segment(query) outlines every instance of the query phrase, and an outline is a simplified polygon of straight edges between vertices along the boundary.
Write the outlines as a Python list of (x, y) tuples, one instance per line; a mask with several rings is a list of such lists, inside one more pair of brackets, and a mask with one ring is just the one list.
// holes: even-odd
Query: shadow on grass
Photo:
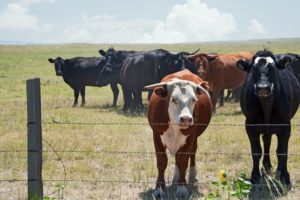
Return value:
[(277, 199), (281, 197), (287, 196), (289, 191), (292, 188), (286, 187), (288, 186), (283, 185), (277, 180), (267, 175), (262, 177), (260, 183), (256, 185), (253, 185), (250, 191), (249, 196), (249, 200), (270, 200)]
[[(189, 195), (188, 200), (193, 199), (202, 199), (204, 196), (204, 194), (199, 191), (199, 186), (196, 182), (196, 184), (186, 186), (188, 187)], [(176, 196), (176, 185), (173, 185), (166, 187), (165, 193), (166, 191), (166, 196), (165, 198), (161, 198), (159, 199), (170, 200), (175, 200), (179, 199)], [(140, 199), (145, 200), (156, 200), (156, 199), (153, 195), (154, 189), (150, 189), (146, 191), (139, 194)]]

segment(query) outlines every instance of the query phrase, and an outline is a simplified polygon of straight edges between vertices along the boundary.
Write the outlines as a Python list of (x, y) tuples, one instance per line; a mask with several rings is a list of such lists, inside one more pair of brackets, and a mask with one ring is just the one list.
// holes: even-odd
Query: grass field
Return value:
[[(43, 166), (44, 194), (57, 199), (61, 198), (61, 191), (50, 194), (59, 189), (59, 185), (66, 183), (63, 192), (63, 198), (72, 200), (79, 199), (151, 199), (151, 191), (154, 187), (157, 173), (152, 134), (145, 115), (131, 116), (120, 112), (123, 104), (122, 94), (120, 94), (117, 108), (111, 108), (112, 94), (109, 87), (98, 88), (88, 87), (86, 91), (87, 106), (72, 108), (73, 98), (73, 91), (63, 81), (61, 77), (55, 76), (54, 67), (46, 60), (50, 57), (54, 58), (58, 56), (65, 58), (80, 56), (98, 56), (98, 49), (108, 49), (111, 45), (71, 44), (67, 45), (0, 46), (0, 163), (0, 199), (27, 199), (27, 183), (20, 180), (27, 180), (27, 153), (19, 150), (27, 150), (26, 78), (41, 77), (43, 137), (47, 142), (43, 142)], [(249, 142), (243, 125), (245, 117), (240, 113), (239, 104), (228, 103), (223, 107), (218, 109), (208, 128), (198, 140), (197, 168), (198, 174), (198, 184), (193, 188), (192, 199), (202, 199), (211, 191), (215, 191), (215, 187), (210, 182), (218, 180), (218, 172), (222, 169), (226, 170), (231, 178), (236, 177), (237, 173), (245, 172), (248, 178), (251, 172), (252, 162)], [(271, 40), (267, 44), (265, 40), (238, 42), (229, 42), (165, 45), (114, 45), (115, 49), (134, 50), (149, 50), (157, 48), (162, 48), (172, 51), (193, 51), (200, 48), (202, 52), (219, 52), (254, 51), (261, 50), (265, 45), (275, 53), (284, 53), (291, 52), (300, 54), (300, 39), (285, 39), (281, 40)], [(294, 187), (288, 194), (280, 199), (300, 199), (300, 126), (293, 126), (289, 147), (289, 154), (288, 167)], [(170, 158), (166, 176), (167, 182), (172, 180), (174, 158)], [(64, 172), (62, 163), (52, 148), (54, 148), (62, 159), (66, 169), (66, 177), (68, 181), (64, 182)], [(291, 123), (300, 125), (300, 110)], [(276, 146), (276, 138), (274, 135), (270, 152), (274, 154)], [(272, 155), (273, 175), (277, 165), (276, 156)]]

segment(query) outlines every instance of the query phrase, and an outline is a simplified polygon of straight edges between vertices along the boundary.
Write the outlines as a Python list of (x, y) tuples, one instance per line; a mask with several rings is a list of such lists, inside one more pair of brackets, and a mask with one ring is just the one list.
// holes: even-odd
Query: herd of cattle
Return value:
[[(291, 53), (275, 55), (266, 49), (254, 54), (250, 52), (243, 52), (231, 54), (211, 54), (195, 52), (191, 53), (181, 52), (174, 54), (162, 49), (150, 51), (119, 51), (111, 48), (106, 51), (98, 50), (102, 57), (79, 57), (68, 59), (61, 58), (49, 59), (49, 63), (54, 63), (57, 76), (62, 76), (64, 80), (74, 91), (74, 106), (78, 105), (78, 97), (80, 92), (83, 106), (85, 102), (85, 86), (104, 86), (110, 84), (114, 95), (113, 106), (116, 106), (119, 91), (117, 84), (122, 86), (124, 101), (123, 110), (141, 111), (144, 107), (142, 101), (142, 91), (147, 89), (149, 102), (148, 111), (148, 120), (152, 129), (157, 161), (158, 175), (156, 187), (154, 194), (157, 198), (165, 196), (165, 181), (164, 174), (168, 163), (166, 148), (175, 158), (176, 165), (174, 173), (173, 183), (177, 185), (177, 196), (185, 199), (188, 195), (185, 176), (190, 159), (189, 182), (193, 182), (196, 176), (195, 163), (195, 155), (197, 148), (197, 137), (202, 134), (207, 127), (216, 108), (217, 100), (224, 89), (234, 90), (239, 89), (240, 102), (242, 113), (246, 116), (245, 127), (250, 141), (253, 163), (251, 182), (256, 184), (260, 182), (261, 174), (259, 167), (259, 162), (263, 154), (263, 173), (270, 173), (271, 165), (269, 153), (272, 134), (276, 134), (278, 139), (277, 150), (276, 150), (278, 162), (276, 177), (279, 181), (287, 186), (291, 185), (290, 177), (287, 168), (288, 143), (291, 132), (291, 120), (300, 105), (300, 56)], [(264, 152), (263, 153), (260, 141), (261, 134), (263, 139)]]

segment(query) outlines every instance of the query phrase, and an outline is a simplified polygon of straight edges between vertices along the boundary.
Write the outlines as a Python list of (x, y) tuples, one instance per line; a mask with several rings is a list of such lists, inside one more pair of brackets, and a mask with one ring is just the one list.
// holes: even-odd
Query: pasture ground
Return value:
[[(23, 180), (27, 179), (27, 149), (26, 79), (34, 77), (41, 77), (42, 110), (43, 144), (43, 161), (44, 194), (57, 199), (61, 198), (70, 200), (81, 199), (152, 199), (151, 192), (154, 188), (157, 173), (152, 134), (145, 115), (132, 116), (120, 112), (123, 104), (121, 90), (117, 108), (111, 108), (112, 96), (109, 86), (101, 88), (90, 87), (86, 88), (86, 107), (72, 108), (73, 98), (73, 91), (63, 82), (62, 78), (55, 75), (53, 65), (47, 62), (47, 58), (60, 56), (66, 58), (78, 56), (98, 56), (98, 49), (107, 49), (112, 45), (73, 44), (65, 45), (44, 45), (0, 46), (0, 179), (0, 199), (27, 199), (27, 184)], [(198, 139), (197, 169), (198, 184), (193, 187), (192, 199), (202, 199), (211, 191), (217, 190), (210, 182), (218, 180), (218, 172), (222, 169), (228, 171), (230, 179), (236, 176), (239, 172), (245, 172), (249, 178), (252, 166), (249, 142), (244, 127), (244, 117), (239, 110), (239, 104), (233, 103), (226, 103), (224, 107), (218, 109), (206, 131)], [(115, 49), (132, 50), (149, 50), (157, 48), (162, 48), (172, 51), (193, 51), (200, 48), (202, 52), (219, 52), (254, 51), (261, 50), (266, 43), (263, 39), (257, 41), (162, 45), (114, 45)], [(292, 191), (279, 199), (300, 199), (300, 126), (293, 126), (289, 146), (289, 154), (288, 167), (294, 187)], [(300, 39), (286, 39), (282, 40), (271, 40), (267, 47), (275, 53), (284, 53), (291, 52), (300, 54)], [(273, 178), (276, 167), (276, 139), (274, 135), (271, 148), (273, 169)], [(166, 181), (172, 181), (174, 159), (169, 157), (169, 163), (166, 175)], [(300, 110), (291, 123), (300, 125)], [(62, 163), (57, 154), (61, 157), (66, 170), (66, 182)], [(65, 183), (63, 193), (60, 186)], [(170, 199), (174, 198), (171, 191)]]

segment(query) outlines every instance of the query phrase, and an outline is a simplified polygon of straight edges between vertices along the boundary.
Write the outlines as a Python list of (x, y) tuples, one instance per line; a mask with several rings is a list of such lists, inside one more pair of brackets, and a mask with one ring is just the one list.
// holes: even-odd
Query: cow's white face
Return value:
[(167, 85), (168, 94), (170, 95), (170, 99), (169, 103), (168, 112), (170, 120), (170, 124), (174, 124), (178, 126), (179, 126), (180, 129), (186, 129), (194, 123), (193, 115), (193, 111), (196, 101), (198, 100), (196, 96), (196, 92), (197, 86), (185, 81), (181, 81), (183, 82), (178, 82), (173, 84)]

